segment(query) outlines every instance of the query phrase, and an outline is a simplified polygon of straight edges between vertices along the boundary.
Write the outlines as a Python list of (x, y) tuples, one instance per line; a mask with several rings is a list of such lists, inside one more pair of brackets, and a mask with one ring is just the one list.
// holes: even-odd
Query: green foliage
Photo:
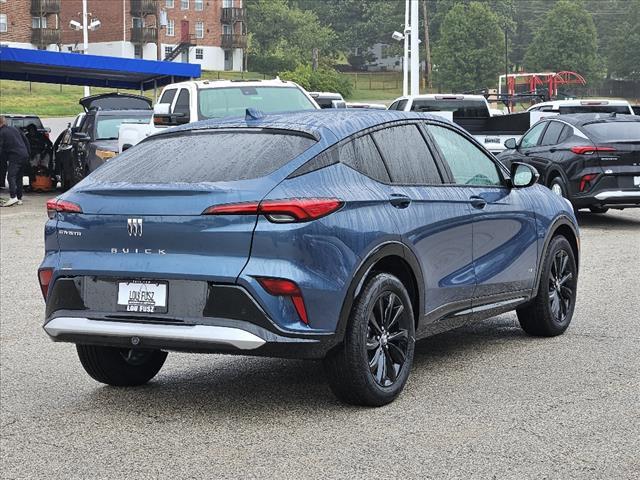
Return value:
[(613, 32), (609, 48), (609, 68), (614, 77), (632, 80), (640, 80), (640, 0), (628, 0), (626, 7), (626, 14), (623, 18), (618, 20), (618, 24), (616, 28)]
[(292, 81), (297, 83), (308, 91), (316, 91), (337, 92), (346, 97), (350, 96), (352, 92), (352, 85), (349, 79), (330, 68), (326, 67), (322, 67), (314, 72), (310, 65), (300, 65), (295, 70), (283, 72), (280, 75), (282, 79)]
[(434, 71), (437, 85), (448, 90), (458, 92), (488, 87), (496, 85), (498, 76), (502, 68), (501, 56), (503, 41), (500, 25), (500, 19), (486, 4), (478, 2), (464, 3), (457, 4), (450, 9), (444, 18), (441, 25), (439, 38), (435, 45), (433, 56)]
[(525, 55), (525, 66), (531, 71), (559, 71), (566, 70), (575, 71), (581, 74), (590, 82), (597, 82), (600, 76), (601, 68), (597, 53), (597, 35), (595, 25), (592, 17), (584, 7), (583, 3), (575, 0), (559, 0), (547, 14), (544, 19)]
[(293, 68), (297, 65), (311, 61), (313, 48), (318, 48), (323, 55), (334, 54), (336, 50), (334, 44), (336, 36), (333, 30), (329, 27), (321, 25), (316, 14), (311, 11), (303, 10), (291, 5), (287, 0), (245, 0), (244, 4), (247, 9), (248, 26), (251, 36), (248, 52), (249, 69), (271, 74), (276, 73), (280, 70)]

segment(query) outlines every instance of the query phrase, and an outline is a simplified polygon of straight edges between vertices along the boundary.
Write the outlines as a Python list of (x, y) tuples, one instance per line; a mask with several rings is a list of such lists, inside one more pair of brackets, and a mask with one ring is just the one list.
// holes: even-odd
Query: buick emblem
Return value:
[(127, 218), (127, 229), (129, 237), (142, 237), (143, 233), (143, 218)]

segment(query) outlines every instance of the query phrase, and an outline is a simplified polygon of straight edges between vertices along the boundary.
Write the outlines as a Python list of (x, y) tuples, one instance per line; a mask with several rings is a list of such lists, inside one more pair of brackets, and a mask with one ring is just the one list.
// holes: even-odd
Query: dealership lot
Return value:
[(394, 404), (378, 409), (351, 408), (338, 402), (326, 386), (320, 363), (271, 359), (178, 354), (171, 353), (161, 373), (148, 386), (125, 390), (98, 385), (83, 372), (72, 345), (51, 343), (40, 327), (44, 306), (35, 277), (43, 253), (44, 195), (28, 195), (24, 206), (0, 210), (1, 236), (1, 329), (1, 466), (3, 478), (120, 478), (134, 475), (140, 478), (346, 478), (364, 475), (391, 478), (637, 478), (640, 471), (640, 324), (640, 279), (637, 269), (640, 256), (640, 209), (603, 215), (581, 214), (582, 252), (578, 302), (573, 323), (565, 335), (550, 339), (528, 338), (518, 327), (513, 313), (422, 341), (418, 345), (412, 375), (403, 394)]

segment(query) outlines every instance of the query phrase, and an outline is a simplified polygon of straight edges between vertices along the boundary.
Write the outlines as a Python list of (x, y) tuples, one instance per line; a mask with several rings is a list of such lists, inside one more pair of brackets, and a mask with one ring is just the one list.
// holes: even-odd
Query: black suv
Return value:
[(599, 114), (590, 113), (566, 115), (548, 118), (538, 123), (525, 133), (518, 143), (512, 138), (505, 142), (506, 150), (497, 156), (508, 167), (512, 161), (524, 162), (534, 166), (541, 173), (540, 181), (557, 194), (569, 198), (575, 209), (588, 208), (595, 213), (604, 213), (610, 208), (622, 209), (632, 207), (640, 207), (640, 117), (633, 115)]
[(83, 98), (79, 102), (84, 108), (86, 113), (64, 131), (60, 135), (56, 141), (55, 157), (56, 171), (59, 176), (63, 190), (70, 188), (105, 162), (117, 155), (118, 151), (118, 135), (120, 125), (125, 122), (132, 123), (150, 123), (153, 113), (150, 99), (144, 96), (116, 93), (110, 93), (90, 96)]
[(44, 127), (40, 118), (35, 115), (4, 114), (5, 119), (7, 124), (20, 129), (26, 136), (29, 141), (31, 149), (31, 157), (26, 174), (29, 175), (31, 182), (34, 178), (34, 172), (37, 167), (45, 167), (54, 179), (53, 162), (53, 146), (49, 137), (50, 129)]

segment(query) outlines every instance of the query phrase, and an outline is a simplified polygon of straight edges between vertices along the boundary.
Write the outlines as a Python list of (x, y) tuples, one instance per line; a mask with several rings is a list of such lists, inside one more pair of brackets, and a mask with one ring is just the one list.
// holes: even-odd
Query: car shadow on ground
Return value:
[[(123, 410), (165, 412), (188, 412), (195, 415), (210, 416), (220, 412), (244, 414), (278, 410), (308, 410), (319, 409), (325, 411), (339, 410), (345, 407), (332, 394), (327, 384), (321, 362), (232, 356), (214, 356), (210, 364), (199, 359), (183, 362), (187, 355), (172, 364), (170, 354), (166, 370), (146, 386), (124, 389), (104, 386), (92, 389), (86, 399), (88, 409), (102, 412), (106, 409), (117, 411)], [(469, 325), (422, 340), (417, 345), (410, 382), (440, 382), (438, 376), (447, 374), (449, 362), (468, 362), (486, 353), (488, 348), (495, 354), (496, 349), (510, 348), (514, 341), (525, 342), (531, 340), (518, 327), (514, 315), (505, 315), (473, 325)]]
[(610, 211), (609, 213), (597, 214), (585, 211), (579, 211), (576, 216), (578, 223), (581, 228), (597, 228), (604, 229), (631, 230), (640, 229), (640, 219), (636, 218), (631, 218), (624, 216), (616, 215), (617, 211)]

